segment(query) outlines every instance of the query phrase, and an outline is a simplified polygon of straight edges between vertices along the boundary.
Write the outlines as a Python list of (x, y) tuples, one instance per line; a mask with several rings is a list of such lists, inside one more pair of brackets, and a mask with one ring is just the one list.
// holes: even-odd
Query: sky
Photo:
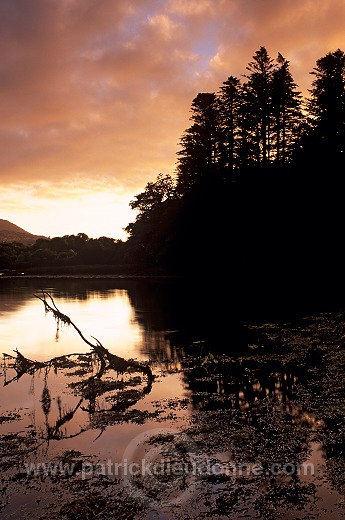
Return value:
[(345, 51), (345, 0), (0, 0), (0, 218), (8, 220), (32, 233), (52, 237), (83, 232), (94, 238), (102, 236), (127, 239), (123, 229), (136, 215), (128, 203), (161, 173), (174, 175), (179, 141), (185, 129), (190, 126), (190, 105), (199, 92), (216, 92), (230, 74), (241, 78), (256, 51), (264, 45), (273, 59), (280, 52), (290, 63), (291, 74), (306, 97), (313, 78), (310, 73), (320, 57), (339, 48)]

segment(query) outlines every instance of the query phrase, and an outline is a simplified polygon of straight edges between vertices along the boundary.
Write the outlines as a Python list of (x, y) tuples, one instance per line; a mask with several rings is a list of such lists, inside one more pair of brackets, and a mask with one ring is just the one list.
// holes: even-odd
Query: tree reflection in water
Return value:
[[(91, 347), (92, 351), (86, 354), (72, 354), (53, 358), (45, 362), (39, 362), (28, 359), (16, 349), (16, 357), (4, 353), (3, 373), (4, 377), (4, 386), (17, 382), (25, 375), (31, 375), (33, 379), (36, 374), (44, 374), (44, 385), (40, 401), (45, 421), (45, 431), (41, 436), (42, 441), (58, 440), (75, 437), (90, 428), (101, 428), (101, 434), (107, 425), (128, 420), (141, 420), (138, 416), (139, 412), (127, 414), (128, 409), (134, 405), (151, 391), (154, 378), (149, 365), (132, 360), (127, 360), (111, 353), (95, 338), (93, 343), (85, 338), (80, 330), (69, 317), (59, 311), (52, 297), (47, 293), (42, 292), (42, 296), (34, 295), (44, 303), (45, 311), (52, 313), (57, 323), (57, 331), (61, 322), (75, 329), (83, 341)], [(66, 385), (72, 395), (80, 399), (72, 407), (68, 396), (67, 400), (68, 404), (64, 408), (61, 395), (57, 395), (55, 399), (57, 404), (58, 412), (57, 418), (51, 424), (49, 420), (52, 410), (52, 397), (49, 385), (49, 375), (52, 371), (56, 375), (67, 377), (70, 381)], [(66, 425), (73, 420), (78, 409), (88, 413), (89, 417), (89, 422), (74, 433), (68, 433)], [(106, 414), (106, 420), (102, 420), (102, 414)], [(75, 381), (70, 380), (75, 377)]]

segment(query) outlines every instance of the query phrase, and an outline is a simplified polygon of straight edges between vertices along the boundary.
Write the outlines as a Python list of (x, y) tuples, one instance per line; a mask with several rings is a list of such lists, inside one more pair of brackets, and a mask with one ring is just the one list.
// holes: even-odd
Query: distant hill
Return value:
[(19, 242), (28, 245), (34, 243), (37, 239), (41, 238), (45, 238), (47, 237), (39, 236), (35, 235), (28, 232), (16, 225), (8, 221), (9, 220), (0, 219), (0, 242)]

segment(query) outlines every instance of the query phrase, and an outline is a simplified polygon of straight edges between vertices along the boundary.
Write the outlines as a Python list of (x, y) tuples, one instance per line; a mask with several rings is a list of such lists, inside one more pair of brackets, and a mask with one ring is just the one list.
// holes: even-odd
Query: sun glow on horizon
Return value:
[(105, 236), (117, 239), (125, 240), (129, 237), (123, 228), (135, 220), (136, 213), (129, 206), (129, 202), (133, 196), (125, 193), (113, 194), (110, 189), (108, 193), (104, 191), (74, 195), (65, 198), (59, 197), (54, 198), (42, 197), (38, 198), (27, 196), (23, 193), (16, 193), (16, 207), (7, 204), (0, 198), (2, 212), (0, 217), (17, 225), (30, 233), (49, 237), (69, 235), (74, 235), (80, 233), (85, 233), (91, 238), (97, 238)]

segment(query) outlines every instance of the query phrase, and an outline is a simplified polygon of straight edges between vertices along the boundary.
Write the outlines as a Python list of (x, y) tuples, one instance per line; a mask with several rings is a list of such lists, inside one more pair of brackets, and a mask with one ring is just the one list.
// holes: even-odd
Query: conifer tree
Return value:
[(178, 190), (182, 193), (193, 186), (200, 180), (216, 172), (219, 160), (219, 113), (217, 103), (217, 98), (215, 93), (199, 93), (192, 103), (191, 110), (192, 114), (191, 119), (194, 123), (185, 132), (180, 141), (181, 149), (178, 153), (179, 158), (177, 170), (178, 178)]
[(323, 57), (317, 60), (316, 66), (311, 73), (315, 76), (310, 92), (311, 96), (309, 106), (310, 119), (311, 125), (314, 131), (313, 134), (317, 146), (325, 150), (329, 160), (337, 160), (341, 154), (345, 155), (345, 53), (339, 49), (333, 52), (330, 52)]
[(239, 148), (240, 128), (241, 87), (241, 83), (239, 79), (233, 76), (229, 76), (227, 80), (225, 80), (220, 88), (219, 101), (219, 106), (221, 126), (221, 166), (223, 169), (231, 172), (239, 166), (239, 161), (238, 152)]
[(279, 52), (277, 59), (279, 67), (272, 73), (272, 85), (271, 89), (272, 103), (273, 128), (274, 138), (274, 152), (275, 160), (279, 163), (284, 163), (290, 160), (297, 138), (298, 129), (302, 120), (301, 103), (301, 93), (296, 90), (297, 86), (294, 82), (289, 69), (289, 63)]
[(254, 56), (252, 61), (248, 64), (247, 69), (249, 74), (245, 75), (248, 81), (244, 84), (243, 109), (248, 115), (247, 125), (250, 121), (250, 138), (253, 143), (253, 147), (255, 151), (254, 162), (264, 166), (271, 160), (271, 151), (273, 124), (272, 117), (272, 84), (274, 72), (278, 69), (274, 61), (268, 54), (266, 48), (261, 46)]

